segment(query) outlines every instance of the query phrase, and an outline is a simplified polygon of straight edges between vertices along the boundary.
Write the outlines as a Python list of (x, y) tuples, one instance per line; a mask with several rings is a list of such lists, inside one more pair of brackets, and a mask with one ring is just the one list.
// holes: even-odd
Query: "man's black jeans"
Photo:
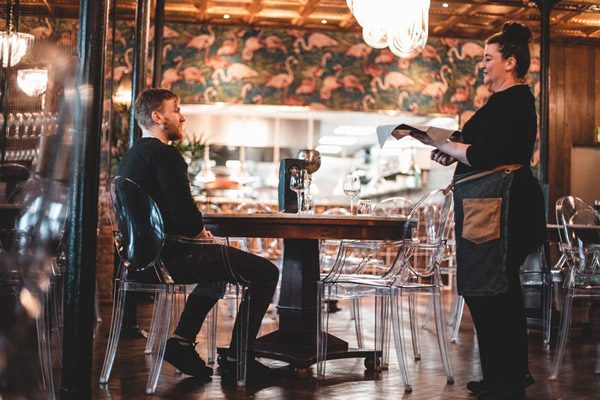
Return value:
[[(211, 283), (227, 282), (236, 283), (235, 278), (229, 273), (222, 255), (223, 248), (219, 245), (204, 245), (200, 246), (167, 241), (162, 256), (168, 270), (175, 282), (180, 283), (200, 283), (188, 298), (175, 333), (193, 343), (208, 313), (215, 304), (222, 293), (220, 285)], [(231, 267), (248, 283), (250, 299), (249, 314), (248, 349), (251, 351), (265, 313), (272, 299), (279, 277), (279, 269), (267, 259), (255, 255), (232, 247), (227, 247), (226, 251)], [(235, 352), (235, 345), (237, 341), (237, 326), (239, 322), (239, 317), (235, 323), (230, 348), (230, 353)], [(240, 312), (244, 312), (248, 304), (244, 300), (240, 305)]]

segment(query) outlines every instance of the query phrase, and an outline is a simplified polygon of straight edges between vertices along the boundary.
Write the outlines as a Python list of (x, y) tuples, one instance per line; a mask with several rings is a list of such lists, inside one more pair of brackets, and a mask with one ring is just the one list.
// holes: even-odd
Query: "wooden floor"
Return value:
[[(145, 342), (141, 339), (125, 339), (121, 341), (108, 387), (95, 386), (94, 399), (238, 399), (247, 398), (275, 400), (280, 399), (406, 399), (476, 399), (466, 391), (465, 385), (470, 379), (478, 378), (480, 373), (477, 349), (475, 344), (470, 317), (466, 309), (458, 342), (449, 344), (455, 379), (455, 383), (448, 386), (444, 375), (434, 333), (435, 327), (432, 320), (420, 333), (422, 358), (419, 362), (409, 358), (410, 375), (413, 380), (413, 392), (405, 395), (393, 348), (389, 369), (378, 374), (367, 372), (363, 365), (363, 359), (347, 359), (328, 362), (327, 367), (328, 378), (323, 382), (316, 382), (314, 365), (305, 377), (294, 373), (270, 387), (249, 386), (241, 389), (223, 384), (217, 371), (210, 382), (201, 382), (193, 378), (177, 375), (173, 367), (165, 363), (160, 377), (156, 394), (152, 396), (145, 395), (144, 390), (150, 369), (150, 357), (143, 354)], [(527, 390), (528, 399), (600, 399), (600, 375), (594, 375), (600, 327), (600, 313), (596, 306), (590, 317), (593, 323), (591, 333), (574, 328), (566, 353), (564, 363), (557, 382), (548, 380), (554, 345), (549, 349), (543, 349), (540, 333), (532, 329), (529, 336), (530, 361), (531, 371), (536, 380), (535, 384)], [(106, 336), (110, 319), (110, 303), (102, 306), (101, 311), (104, 321), (97, 326), (94, 358), (94, 382), (97, 384), (106, 346)], [(349, 319), (348, 305), (341, 303), (343, 310), (331, 316), (332, 333), (348, 340), (351, 346), (355, 344), (353, 323)], [(219, 345), (226, 345), (233, 320), (227, 316), (226, 302), (220, 307)], [(140, 325), (150, 326), (151, 304), (140, 305)], [(372, 304), (367, 304), (363, 312), (365, 332), (373, 325), (368, 311), (373, 309)], [(207, 352), (204, 329), (199, 336), (198, 352), (204, 357)], [(266, 333), (276, 328), (274, 320), (267, 314), (261, 333)], [(422, 299), (419, 315), (422, 319), (427, 311), (426, 300)], [(450, 308), (450, 296), (445, 297), (446, 308)], [(283, 365), (268, 360), (269, 365)]]

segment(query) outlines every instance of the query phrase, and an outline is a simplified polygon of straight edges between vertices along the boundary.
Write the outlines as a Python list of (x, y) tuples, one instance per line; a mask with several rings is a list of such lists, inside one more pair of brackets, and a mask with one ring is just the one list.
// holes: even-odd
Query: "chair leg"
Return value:
[(108, 382), (116, 354), (117, 347), (121, 330), (123, 319), (123, 314), (125, 298), (125, 290), (119, 287), (116, 291), (116, 296), (113, 302), (113, 306), (110, 330), (103, 366), (99, 380), (101, 384), (105, 384)]
[(246, 287), (241, 287), (241, 299), (246, 302), (246, 307), (238, 309), (238, 314), (237, 318), (239, 319), (237, 337), (236, 355), (237, 363), (237, 386), (245, 386), (246, 384), (248, 349), (249, 314), (251, 298), (249, 291)]
[(457, 302), (456, 315), (454, 320), (454, 324), (451, 337), (451, 341), (452, 343), (456, 343), (457, 341), (461, 323), (464, 310), (464, 306), (465, 302), (464, 298), (461, 296), (459, 296)]
[[(63, 292), (58, 290), (60, 286), (58, 282), (61, 278), (61, 276), (54, 276), (51, 280), (50, 293), (50, 297), (52, 305), (51, 308), (51, 313), (52, 321), (50, 326), (54, 328), (54, 335), (52, 335), (56, 343), (56, 349), (57, 359), (58, 363), (62, 365), (62, 332), (60, 326), (60, 321), (63, 317), (62, 310), (60, 307), (60, 301), (59, 297), (62, 297)], [(49, 331), (52, 332), (52, 329)]]
[(317, 305), (318, 309), (317, 328), (317, 375), (317, 379), (320, 380), (325, 379), (327, 351), (327, 334), (328, 330), (329, 314), (327, 306), (327, 302), (330, 294), (329, 291), (330, 288), (323, 282), (318, 282), (317, 295), (318, 293)]
[(446, 339), (445, 325), (441, 300), (439, 289), (434, 289), (432, 296), (434, 311), (438, 344), (443, 365), (447, 378), (447, 383), (454, 383), (453, 373), (448, 351)]
[(351, 307), (353, 311), (355, 328), (358, 348), (364, 348), (364, 339), (362, 325), (361, 307), (361, 303), (359, 298), (355, 298), (351, 300)]
[(154, 301), (152, 318), (151, 322), (150, 331), (148, 336), (144, 353), (147, 354), (151, 354), (154, 348), (161, 319), (160, 316), (164, 315), (164, 302), (162, 301), (162, 297), (157, 294), (155, 297)]
[(412, 391), (410, 380), (408, 373), (406, 358), (406, 352), (404, 346), (402, 308), (402, 297), (400, 292), (393, 295), (391, 299), (391, 312), (395, 345), (396, 353), (400, 370), (404, 385), (404, 391), (408, 393)]
[(430, 314), (432, 313), (433, 307), (433, 306), (430, 299), (427, 299), (427, 305), (425, 308), (427, 311), (423, 319), (421, 326), (422, 329), (425, 329), (429, 323)]
[(418, 332), (418, 324), (416, 308), (416, 293), (408, 293), (409, 305), (409, 313), (412, 341), (414, 357), (415, 360), (421, 360), (420, 352), (420, 348)]
[(458, 296), (454, 294), (451, 304), (450, 308), (450, 312), (447, 324), (449, 326), (454, 326), (455, 321), (458, 308)]
[(374, 353), (373, 357), (374, 361), (374, 371), (381, 371), (381, 365), (382, 363), (378, 356), (380, 353), (383, 359), (383, 352), (385, 337), (385, 326), (387, 322), (388, 312), (389, 296), (384, 297), (380, 296), (375, 296), (375, 317), (374, 340)]
[(98, 282), (96, 278), (95, 290), (94, 303), (94, 307), (95, 321), (99, 323), (103, 321), (102, 316), (101, 318), (99, 299), (99, 291)]
[[(564, 265), (566, 261), (565, 255), (561, 254), (560, 258), (552, 269), (548, 273), (543, 276), (543, 329), (543, 346), (549, 346), (551, 336), (552, 320), (552, 314), (554, 299), (554, 283), (552, 277), (552, 270), (560, 270)], [(541, 251), (543, 259), (546, 260), (548, 256), (544, 246)]]
[(549, 379), (556, 380), (559, 372), (560, 367), (562, 362), (571, 324), (571, 316), (573, 299), (572, 290), (569, 290), (566, 295), (564, 301), (560, 324), (559, 336), (552, 367), (552, 372)]
[(594, 373), (596, 374), (600, 374), (600, 353), (599, 356), (598, 356), (596, 365)]
[(383, 321), (383, 335), (381, 369), (388, 369), (389, 367), (390, 338), (391, 319), (390, 316), (391, 300), (387, 300), (389, 301), (384, 302), (385, 312), (385, 318)]
[(165, 296), (164, 305), (164, 320), (160, 325), (157, 337), (157, 353), (154, 357), (154, 361), (152, 364), (150, 375), (146, 388), (146, 394), (151, 394), (155, 393), (158, 380), (160, 373), (162, 367), (167, 338), (169, 333), (171, 317), (173, 309), (173, 293), (161, 293), (160, 296)]
[(550, 341), (552, 324), (553, 292), (553, 283), (550, 276), (550, 282), (545, 282), (543, 290), (543, 317), (542, 315), (543, 321), (542, 323), (543, 327), (543, 346), (549, 346)]
[(207, 318), (208, 319), (207, 334), (207, 365), (214, 365), (217, 356), (216, 352), (217, 348), (216, 337), (217, 330), (218, 308), (218, 304), (217, 302), (211, 310)]
[(55, 397), (52, 364), (50, 341), (50, 331), (48, 322), (49, 298), (48, 292), (41, 293), (42, 301), (42, 312), (36, 319), (37, 341), (39, 357), (41, 369), (41, 373), (45, 394), (45, 398), (50, 399), (54, 399)]

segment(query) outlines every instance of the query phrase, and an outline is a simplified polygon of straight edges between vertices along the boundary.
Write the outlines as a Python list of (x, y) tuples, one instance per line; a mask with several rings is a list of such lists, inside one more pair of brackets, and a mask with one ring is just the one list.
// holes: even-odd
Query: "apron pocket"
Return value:
[(463, 199), (463, 207), (464, 215), (463, 222), (462, 237), (477, 244), (483, 243), (500, 238), (500, 220), (502, 205), (502, 198), (472, 198), (468, 199)]

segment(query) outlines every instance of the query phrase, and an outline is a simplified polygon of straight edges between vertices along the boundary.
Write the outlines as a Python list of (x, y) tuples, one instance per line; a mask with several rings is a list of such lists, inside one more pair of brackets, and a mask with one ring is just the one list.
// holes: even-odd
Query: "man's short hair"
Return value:
[(134, 109), (134, 116), (138, 123), (141, 127), (148, 128), (153, 125), (152, 114), (155, 111), (159, 111), (162, 109), (163, 101), (179, 97), (171, 90), (155, 88), (145, 90), (139, 94), (135, 102)]

